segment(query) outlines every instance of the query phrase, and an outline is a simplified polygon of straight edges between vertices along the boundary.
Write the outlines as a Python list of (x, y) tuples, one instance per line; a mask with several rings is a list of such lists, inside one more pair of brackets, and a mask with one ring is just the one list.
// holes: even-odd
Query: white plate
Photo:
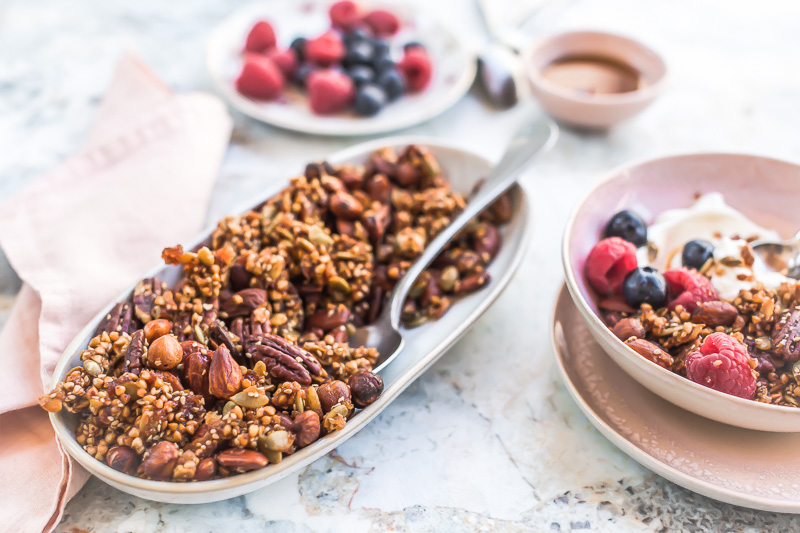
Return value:
[(247, 34), (255, 22), (262, 19), (269, 21), (275, 29), (279, 46), (286, 48), (295, 37), (315, 37), (329, 28), (328, 8), (332, 2), (315, 0), (304, 1), (293, 0), (280, 2), (262, 2), (246, 6), (234, 12), (220, 23), (211, 34), (207, 50), (207, 68), (217, 88), (233, 107), (253, 118), (278, 127), (306, 133), (334, 136), (369, 135), (397, 130), (428, 120), (450, 107), (467, 92), (475, 76), (476, 60), (474, 53), (455, 34), (434, 18), (410, 11), (408, 6), (393, 5), (389, 8), (400, 17), (403, 25), (399, 33), (391, 39), (394, 55), (402, 54), (402, 44), (411, 41), (419, 41), (425, 45), (433, 59), (433, 77), (427, 89), (417, 94), (406, 95), (388, 104), (375, 117), (358, 117), (350, 113), (327, 116), (316, 115), (310, 109), (306, 95), (294, 86), (289, 86), (282, 97), (272, 102), (257, 101), (243, 96), (236, 91), (234, 82), (242, 67), (242, 52)]
[(607, 438), (624, 452), (642, 465), (676, 484), (713, 499), (750, 508), (777, 512), (800, 513), (800, 434), (772, 433), (739, 428), (712, 421), (684, 410), (661, 398), (641, 385), (618, 366), (598, 344), (567, 289), (563, 287), (556, 302), (553, 323), (553, 341), (558, 365), (565, 387), (592, 424)]
[[(64, 411), (50, 414), (51, 421), (64, 449), (91, 473), (120, 490), (146, 499), (171, 503), (206, 503), (230, 498), (251, 492), (277, 481), (313, 462), (354, 435), (391, 403), (395, 398), (452, 345), (493, 302), (509, 282), (520, 262), (529, 241), (530, 206), (523, 189), (518, 186), (512, 189), (513, 215), (510, 223), (500, 228), (504, 244), (487, 270), (492, 277), (488, 286), (455, 302), (449, 311), (438, 321), (405, 331), (406, 345), (400, 354), (380, 373), (385, 385), (385, 391), (375, 403), (356, 413), (343, 430), (325, 436), (274, 465), (258, 470), (217, 480), (189, 483), (162, 482), (141, 479), (121, 473), (88, 455), (77, 443), (73, 431), (76, 425), (75, 417)], [(454, 189), (466, 194), (471, 191), (476, 182), (487, 174), (492, 166), (486, 159), (445, 142), (419, 137), (396, 137), (367, 142), (335, 154), (328, 159), (332, 164), (363, 163), (369, 154), (378, 148), (386, 146), (404, 147), (409, 144), (428, 146), (449, 178)], [(99, 322), (116, 302), (128, 298), (132, 290), (131, 286), (96, 316), (69, 344), (54, 371), (52, 387), (64, 378), (68, 371), (79, 364), (81, 351), (93, 336)], [(171, 284), (176, 281), (180, 268), (161, 265), (143, 277), (157, 276)], [(257, 205), (278, 191), (273, 188), (259, 198), (248, 201), (248, 207)], [(188, 248), (205, 241), (213, 228), (208, 228), (196, 242), (189, 244)]]

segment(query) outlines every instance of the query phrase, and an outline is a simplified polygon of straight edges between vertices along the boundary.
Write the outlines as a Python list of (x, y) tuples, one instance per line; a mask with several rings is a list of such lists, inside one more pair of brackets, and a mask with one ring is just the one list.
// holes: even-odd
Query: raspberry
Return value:
[(322, 67), (328, 67), (340, 63), (346, 52), (345, 46), (338, 34), (332, 31), (330, 31), (314, 39), (307, 41), (305, 48), (306, 58), (310, 61)]
[(268, 100), (274, 99), (282, 93), (284, 86), (284, 78), (278, 66), (269, 58), (256, 54), (247, 54), (243, 68), (235, 83), (237, 89), (241, 94), (254, 98)]
[(432, 77), (432, 67), (429, 57), (423, 48), (414, 47), (406, 50), (404, 56), (398, 64), (399, 68), (404, 75), (409, 91), (416, 92), (423, 90), (430, 82)]
[(309, 75), (306, 86), (309, 94), (310, 104), (312, 111), (318, 114), (331, 114), (345, 109), (352, 103), (355, 92), (355, 88), (351, 79), (345, 73), (335, 70), (328, 69), (314, 71)]
[(273, 61), (279, 68), (286, 79), (293, 79), (298, 67), (297, 57), (295, 51), (290, 48), (281, 50), (275, 48), (267, 53), (267, 57)]
[(622, 285), (625, 277), (629, 272), (637, 267), (636, 246), (618, 237), (611, 237), (602, 240), (596, 244), (587, 257), (584, 269), (588, 281), (592, 288), (602, 296), (621, 294)]
[(699, 350), (691, 353), (687, 356), (685, 364), (688, 378), (697, 383), (724, 393), (747, 399), (752, 399), (756, 389), (756, 380), (749, 365), (750, 358), (747, 353), (747, 349), (734, 337), (717, 331), (706, 337)]
[(265, 21), (258, 21), (250, 31), (247, 37), (245, 47), (245, 51), (249, 52), (262, 53), (266, 52), (275, 47), (276, 41), (275, 33), (271, 25)]
[(669, 310), (674, 310), (678, 305), (682, 305), (685, 310), (692, 314), (700, 303), (711, 301), (715, 301), (719, 299), (718, 293), (711, 283), (709, 279), (695, 270), (690, 270), (682, 267), (664, 272), (664, 277), (669, 285), (673, 298), (668, 304)]
[(372, 31), (375, 36), (382, 37), (386, 37), (394, 35), (399, 29), (400, 23), (396, 15), (386, 10), (377, 9), (370, 12), (364, 17), (363, 21), (368, 28)]
[(332, 27), (341, 30), (345, 32), (349, 32), (355, 29), (361, 21), (361, 14), (358, 6), (354, 1), (344, 0), (335, 3), (330, 7), (329, 12)]

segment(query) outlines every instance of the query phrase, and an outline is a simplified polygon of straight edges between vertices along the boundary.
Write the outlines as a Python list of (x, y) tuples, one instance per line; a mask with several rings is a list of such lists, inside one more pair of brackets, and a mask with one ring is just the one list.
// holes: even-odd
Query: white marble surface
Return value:
[[(800, 4), (792, 0), (760, 2), (585, 0), (556, 3), (532, 23), (532, 33), (569, 28), (601, 28), (641, 38), (664, 54), (671, 71), (667, 90), (656, 104), (635, 120), (603, 135), (563, 131), (559, 144), (525, 179), (536, 209), (535, 239), (513, 284), (466, 336), (366, 429), (330, 455), (295, 476), (245, 497), (200, 507), (157, 504), (134, 498), (92, 479), (69, 505), (58, 531), (381, 531), (389, 529), (415, 531), (798, 531), (800, 518), (732, 507), (693, 494), (650, 473), (622, 454), (590, 426), (557, 380), (549, 340), (549, 314), (561, 280), (559, 249), (560, 229), (579, 194), (608, 169), (633, 159), (684, 151), (745, 151), (798, 161), (800, 157), (800, 71), (798, 67)], [(0, 200), (80, 148), (115, 62), (125, 47), (134, 50), (177, 90), (211, 90), (202, 66), (205, 38), (213, 24), (239, 3), (219, 0), (111, 2), (40, 0), (5, 0), (0, 11)], [(281, 132), (236, 115), (236, 127), (208, 216), (215, 218), (265, 184), (301, 170), (304, 163), (357, 141), (325, 139)], [(512, 111), (493, 113), (471, 95), (437, 119), (403, 132), (448, 137), (496, 157), (516, 124), (538, 108), (531, 101)], [(427, 3), (428, 7), (465, 28), (474, 28), (471, 0)], [(0, 321), (20, 283), (0, 258)]]

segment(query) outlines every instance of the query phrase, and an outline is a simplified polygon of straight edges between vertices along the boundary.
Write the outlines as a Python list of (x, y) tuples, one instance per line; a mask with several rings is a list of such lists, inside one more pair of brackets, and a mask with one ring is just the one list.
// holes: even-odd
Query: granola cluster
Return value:
[(716, 332), (732, 336), (747, 348), (748, 362), (756, 381), (754, 400), (766, 403), (796, 407), (800, 406), (800, 304), (800, 284), (784, 283), (776, 290), (771, 290), (758, 283), (750, 290), (741, 290), (733, 301), (713, 301), (702, 303), (691, 314), (680, 305), (671, 310), (667, 307), (656, 309), (645, 303), (636, 311), (606, 311), (605, 320), (616, 336), (640, 354), (663, 367), (687, 378), (686, 359), (688, 355), (698, 350), (708, 336)]
[[(83, 365), (72, 369), (53, 391), (39, 399), (42, 407), (51, 413), (64, 409), (78, 415), (77, 440), (88, 454), (127, 474), (162, 481), (201, 481), (265, 467), (330, 432), (342, 429), (355, 410), (372, 404), (383, 391), (383, 381), (372, 371), (380, 356), (374, 348), (348, 345), (357, 328), (374, 322), (398, 281), (429, 242), (465, 207), (465, 197), (451, 190), (432, 155), (415, 145), (400, 151), (379, 149), (363, 166), (311, 164), (279, 194), (245, 214), (223, 218), (205, 246), (188, 252), (179, 245), (165, 249), (162, 258), (183, 271), (182, 279), (172, 288), (156, 277), (138, 282), (129, 301), (119, 302), (105, 318), (80, 358)], [(486, 267), (500, 249), (499, 225), (511, 219), (511, 200), (505, 196), (469, 225), (417, 281), (402, 313), (408, 327), (443, 316), (456, 296), (481, 288), (489, 279)]]

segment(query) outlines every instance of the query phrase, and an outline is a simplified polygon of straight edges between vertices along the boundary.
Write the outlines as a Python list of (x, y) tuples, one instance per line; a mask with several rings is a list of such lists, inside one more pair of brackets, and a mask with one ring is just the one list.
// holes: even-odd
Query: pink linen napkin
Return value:
[(89, 474), (65, 454), (56, 440), (46, 413), (36, 405), (39, 396), (49, 389), (52, 372), (66, 345), (94, 314), (159, 261), (162, 248), (192, 239), (203, 226), (210, 194), (233, 128), (224, 104), (213, 96), (195, 93), (175, 95), (135, 58), (126, 55), (118, 66), (84, 150), (32, 183), (0, 207), (0, 245), (24, 283), (0, 337), (0, 508), (4, 529), (17, 532), (51, 531), (59, 522), (65, 504), (85, 482)]

